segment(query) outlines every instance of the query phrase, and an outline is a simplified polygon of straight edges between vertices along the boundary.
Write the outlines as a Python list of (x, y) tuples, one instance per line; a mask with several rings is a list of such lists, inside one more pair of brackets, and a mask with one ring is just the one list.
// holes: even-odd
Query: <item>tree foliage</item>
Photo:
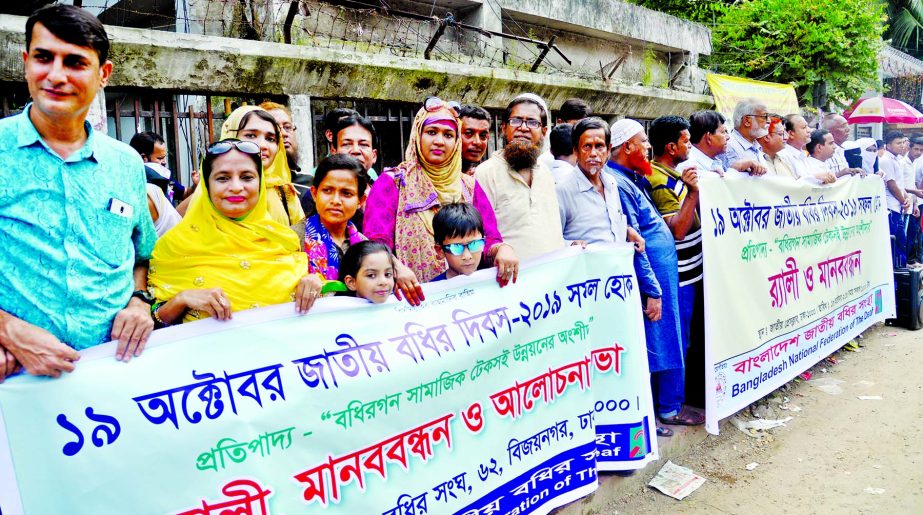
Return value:
[(721, 70), (730, 74), (794, 84), (805, 104), (813, 105), (818, 84), (824, 84), (830, 100), (840, 105), (846, 105), (869, 89), (880, 89), (877, 56), (882, 44), (881, 37), (885, 28), (886, 18), (883, 5), (876, 0), (753, 0), (728, 8), (713, 29), (713, 63)]
[(892, 41), (892, 45), (919, 57), (923, 48), (923, 0), (892, 0), (887, 2), (890, 25), (887, 34)]
[(710, 0), (636, 0), (639, 4), (709, 25), (713, 32), (713, 55), (703, 62), (720, 73), (794, 85), (803, 104), (812, 105), (825, 99), (817, 97), (816, 92), (825, 92), (830, 101), (843, 107), (869, 89), (880, 89), (877, 55), (883, 43), (881, 38), (887, 23), (884, 4), (879, 0), (754, 0), (732, 1)]
[(675, 16), (708, 25), (713, 25), (716, 21), (723, 13), (725, 7), (738, 2), (740, 0), (629, 0), (638, 5)]

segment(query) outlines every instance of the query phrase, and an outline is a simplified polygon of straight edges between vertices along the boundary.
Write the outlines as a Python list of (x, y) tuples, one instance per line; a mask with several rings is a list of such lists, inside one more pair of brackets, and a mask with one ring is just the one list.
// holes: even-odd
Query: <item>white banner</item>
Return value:
[(701, 215), (703, 231), (705, 309), (707, 431), (717, 435), (719, 420), (740, 410), (803, 372), (876, 322), (894, 316), (895, 304), (887, 215), (882, 181), (878, 176), (842, 179), (829, 186), (817, 186), (775, 177), (754, 178), (735, 174), (723, 178), (710, 174), (701, 178)]

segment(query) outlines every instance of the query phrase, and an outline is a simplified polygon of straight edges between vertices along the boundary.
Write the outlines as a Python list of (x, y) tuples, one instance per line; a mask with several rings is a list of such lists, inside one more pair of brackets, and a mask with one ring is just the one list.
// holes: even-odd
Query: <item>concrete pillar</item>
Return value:
[[(495, 32), (503, 32), (501, 13), (501, 7), (496, 2), (488, 3), (492, 0), (487, 0), (480, 5), (469, 11), (459, 15), (459, 21), (471, 25), (487, 30)], [(479, 35), (471, 32), (470, 37), (465, 39), (477, 44), (477, 48), (469, 48), (468, 50), (474, 53), (490, 57), (495, 55), (499, 58), (498, 50), (502, 50), (504, 46), (504, 42), (502, 38), (496, 36), (490, 37)]]
[(314, 158), (315, 154), (313, 124), (310, 95), (290, 95), (288, 101), (288, 106), (292, 114), (292, 119), (293, 123), (297, 128), (296, 135), (299, 151), (299, 165), (302, 171), (311, 171), (315, 166), (315, 162)]
[(87, 114), (87, 119), (94, 130), (104, 134), (108, 133), (105, 93), (102, 87), (98, 92), (95, 99), (91, 105)]
[(237, 35), (232, 33), (234, 3), (228, 5), (210, 0), (187, 0), (183, 1), (177, 0), (177, 32), (183, 33), (218, 36), (229, 36), (234, 37)]

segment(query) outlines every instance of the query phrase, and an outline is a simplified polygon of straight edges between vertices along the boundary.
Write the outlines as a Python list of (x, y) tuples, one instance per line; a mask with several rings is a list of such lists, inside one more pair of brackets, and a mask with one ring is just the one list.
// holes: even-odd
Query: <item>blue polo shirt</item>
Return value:
[(28, 116), (30, 103), (21, 114), (0, 120), (0, 235), (0, 309), (27, 322), (49, 331), (67, 345), (79, 350), (108, 341), (114, 317), (128, 302), (134, 289), (133, 270), (136, 260), (149, 260), (157, 236), (147, 209), (144, 168), (140, 156), (129, 146), (96, 132), (85, 122), (88, 137), (84, 146), (64, 160), (58, 156), (41, 138)]

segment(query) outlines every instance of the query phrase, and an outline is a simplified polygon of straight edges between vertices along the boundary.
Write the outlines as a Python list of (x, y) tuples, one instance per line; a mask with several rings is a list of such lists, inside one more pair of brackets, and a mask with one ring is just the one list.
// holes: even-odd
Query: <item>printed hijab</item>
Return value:
[[(441, 204), (462, 201), (471, 202), (474, 188), (474, 179), (461, 172), (461, 144), (457, 129), (460, 125), (452, 108), (445, 107), (432, 112), (422, 107), (415, 117), (409, 143), (405, 155), (405, 161), (392, 170), (399, 197), (395, 228), (395, 255), (406, 265), (412, 269), (420, 282), (426, 282), (445, 271), (445, 262), (437, 256), (433, 248), (432, 221)], [(428, 123), (436, 120), (454, 123), (456, 130), (456, 144), (449, 152), (449, 158), (442, 165), (434, 165), (426, 161), (423, 156), (421, 136)]]

